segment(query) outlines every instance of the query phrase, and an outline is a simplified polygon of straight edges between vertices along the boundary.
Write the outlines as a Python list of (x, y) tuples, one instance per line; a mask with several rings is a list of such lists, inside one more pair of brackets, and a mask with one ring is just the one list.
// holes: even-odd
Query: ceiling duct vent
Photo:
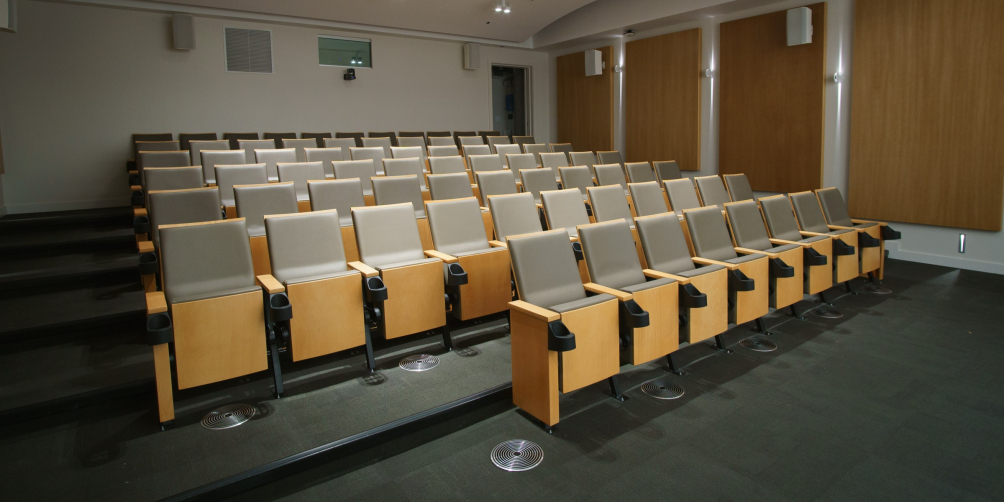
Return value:
[(225, 27), (226, 62), (226, 72), (263, 73), (273, 74), (271, 40), (271, 32), (266, 30), (254, 30)]

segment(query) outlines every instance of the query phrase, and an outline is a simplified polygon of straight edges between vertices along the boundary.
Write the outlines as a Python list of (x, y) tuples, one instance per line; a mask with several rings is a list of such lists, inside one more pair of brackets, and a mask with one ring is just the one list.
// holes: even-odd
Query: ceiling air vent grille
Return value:
[(254, 30), (225, 27), (226, 71), (231, 72), (262, 73), (272, 73), (271, 32), (266, 30)]

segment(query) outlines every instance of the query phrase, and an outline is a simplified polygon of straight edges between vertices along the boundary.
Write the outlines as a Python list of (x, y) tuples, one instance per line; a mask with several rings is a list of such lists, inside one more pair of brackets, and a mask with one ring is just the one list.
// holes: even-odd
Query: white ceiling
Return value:
[(421, 31), (521, 43), (552, 22), (589, 3), (594, 0), (510, 0), (511, 14), (494, 13), (495, 0), (159, 0), (164, 3), (306, 18)]

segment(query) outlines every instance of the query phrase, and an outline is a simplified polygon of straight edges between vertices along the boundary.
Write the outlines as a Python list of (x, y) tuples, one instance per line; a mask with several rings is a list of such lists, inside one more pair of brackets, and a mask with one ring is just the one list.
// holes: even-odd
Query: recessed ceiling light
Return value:
[(503, 0), (496, 0), (495, 12), (502, 12), (503, 8)]
[(509, 0), (503, 0), (503, 12), (506, 14), (510, 13), (511, 9), (510, 5)]
[(626, 37), (631, 37), (635, 35), (637, 33), (633, 30), (631, 29), (628, 29), (622, 34)]

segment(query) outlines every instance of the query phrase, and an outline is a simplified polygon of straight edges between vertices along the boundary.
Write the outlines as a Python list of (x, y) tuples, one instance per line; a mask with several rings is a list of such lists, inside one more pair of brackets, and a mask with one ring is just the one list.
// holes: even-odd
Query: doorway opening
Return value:
[(492, 65), (492, 130), (499, 131), (500, 135), (507, 136), (526, 136), (531, 134), (529, 106), (530, 102), (528, 92), (529, 87), (530, 69), (527, 67)]

